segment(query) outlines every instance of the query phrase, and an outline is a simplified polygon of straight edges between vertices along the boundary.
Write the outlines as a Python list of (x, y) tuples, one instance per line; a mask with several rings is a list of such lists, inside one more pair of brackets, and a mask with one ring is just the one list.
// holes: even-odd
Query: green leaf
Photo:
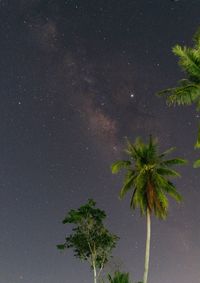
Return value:
[(175, 186), (170, 181), (169, 180), (163, 188), (170, 196), (178, 202), (181, 202), (182, 201), (182, 197), (177, 191)]
[(193, 164), (194, 169), (195, 168), (199, 168), (200, 166), (200, 159), (196, 160)]
[(118, 271), (114, 273), (113, 277), (109, 274), (108, 273), (108, 278), (110, 283), (130, 283), (129, 274), (130, 273), (126, 273)]
[(159, 158), (162, 158), (174, 151), (176, 148), (174, 147), (172, 147), (170, 148), (162, 153), (162, 154), (159, 155)]
[(169, 176), (180, 177), (180, 174), (174, 170), (167, 168), (158, 168), (157, 171), (158, 174)]
[(124, 196), (134, 185), (133, 180), (134, 182), (135, 177), (134, 172), (131, 172), (131, 173), (128, 178), (125, 179), (124, 184), (120, 191), (120, 198), (121, 200)]
[(198, 127), (198, 131), (197, 140), (195, 146), (196, 149), (199, 149), (200, 147), (200, 124)]
[(113, 174), (114, 174), (118, 173), (121, 169), (125, 169), (130, 167), (131, 163), (132, 162), (124, 160), (120, 160), (118, 161), (117, 161), (111, 165), (111, 170)]
[(187, 163), (187, 160), (179, 158), (173, 158), (175, 159), (166, 160), (162, 162), (161, 161), (161, 165), (167, 166), (176, 165), (183, 165)]
[(60, 244), (56, 246), (58, 248), (56, 249), (63, 250), (66, 248), (66, 244)]

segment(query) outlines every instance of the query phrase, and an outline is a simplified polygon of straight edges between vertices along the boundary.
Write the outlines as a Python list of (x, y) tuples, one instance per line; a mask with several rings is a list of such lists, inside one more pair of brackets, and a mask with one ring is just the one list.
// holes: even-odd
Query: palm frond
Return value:
[(129, 277), (129, 273), (125, 273), (118, 271), (116, 273), (115, 271), (113, 278), (109, 273), (108, 278), (110, 283), (130, 283)]
[(165, 160), (160, 163), (161, 166), (166, 166), (166, 167), (174, 165), (183, 165), (187, 163), (187, 160), (179, 158), (175, 158), (173, 159)]
[(129, 160), (120, 160), (118, 161), (117, 161), (111, 165), (111, 170), (113, 174), (117, 174), (121, 169), (126, 169), (130, 167), (131, 163)]
[(195, 80), (199, 81), (200, 79), (200, 57), (197, 49), (196, 48), (192, 48), (182, 47), (180, 45), (176, 45), (172, 50), (173, 50), (173, 53), (179, 57), (179, 64), (183, 70), (187, 73), (189, 77), (194, 79)]
[(138, 202), (136, 197), (135, 197), (137, 189), (138, 188), (135, 188), (131, 197), (130, 206), (133, 210), (138, 206)]
[(197, 140), (195, 144), (195, 148), (197, 149), (200, 148), (200, 126), (199, 124), (198, 129)]
[(158, 156), (159, 158), (160, 159), (173, 152), (176, 148), (174, 147), (172, 147), (168, 149)]
[(175, 186), (169, 181), (168, 181), (166, 185), (166, 186), (163, 187), (164, 191), (168, 193), (172, 198), (178, 202), (181, 202), (182, 201), (182, 197), (177, 191)]
[(176, 188), (173, 184), (173, 183), (168, 180), (163, 176), (159, 174), (155, 174), (154, 179), (155, 184), (156, 182), (157, 187), (158, 187), (166, 193), (167, 193), (178, 202), (180, 202), (182, 199), (181, 195), (177, 192)]
[(140, 212), (142, 216), (146, 215), (146, 213), (148, 206), (147, 198), (143, 195), (141, 198), (140, 196), (139, 202)]
[(138, 190), (142, 190), (143, 188), (147, 186), (148, 177), (145, 171), (143, 170), (141, 170), (137, 175), (135, 179), (135, 187), (139, 188), (138, 189)]
[(162, 190), (158, 189), (156, 189), (156, 201), (154, 203), (154, 212), (156, 216), (162, 219), (165, 219), (166, 218), (169, 204), (168, 200), (166, 196)]
[(150, 134), (148, 146), (146, 150), (146, 152), (147, 160), (151, 162), (154, 162), (157, 154), (156, 155), (157, 151), (157, 139), (153, 139), (151, 135)]
[(129, 190), (133, 187), (134, 187), (134, 182), (133, 182), (136, 176), (135, 177), (135, 172), (133, 171), (129, 171), (125, 179), (124, 178), (124, 182), (123, 186), (120, 191), (120, 199), (122, 199)]
[(177, 106), (184, 105), (191, 105), (194, 103), (198, 104), (200, 97), (200, 85), (196, 85), (193, 83), (191, 83), (191, 84), (167, 89), (162, 91), (157, 94), (160, 96), (165, 96), (166, 98), (166, 102), (169, 106), (174, 105), (179, 105)]
[(180, 177), (180, 173), (179, 173), (176, 171), (172, 169), (161, 167), (157, 169), (157, 173), (163, 176), (169, 176), (176, 177)]
[(194, 45), (195, 43), (195, 48), (198, 49), (200, 48), (200, 28), (198, 28), (193, 37)]

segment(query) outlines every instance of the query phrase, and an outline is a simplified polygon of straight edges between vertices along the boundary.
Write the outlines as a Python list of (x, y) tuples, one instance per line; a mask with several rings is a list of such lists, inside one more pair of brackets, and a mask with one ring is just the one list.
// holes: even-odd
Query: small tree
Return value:
[(64, 244), (57, 245), (58, 250), (63, 250), (67, 248), (72, 248), (74, 252), (74, 256), (84, 261), (88, 261), (90, 265), (93, 270), (94, 279), (94, 283), (97, 283), (97, 281), (105, 264), (109, 259), (112, 250), (116, 245), (118, 238), (116, 235), (110, 233), (104, 226), (103, 221), (106, 217), (105, 211), (95, 208), (96, 202), (90, 198), (87, 203), (76, 210), (70, 210), (68, 214), (65, 218), (62, 223), (65, 224), (67, 223), (74, 224), (73, 233), (65, 238)]

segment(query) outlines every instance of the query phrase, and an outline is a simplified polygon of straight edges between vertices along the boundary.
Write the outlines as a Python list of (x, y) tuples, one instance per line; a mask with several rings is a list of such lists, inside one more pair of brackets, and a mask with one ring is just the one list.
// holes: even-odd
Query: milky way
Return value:
[(192, 161), (199, 156), (199, 152), (193, 149), (197, 130), (198, 117), (193, 107), (177, 108), (168, 108), (163, 100), (155, 96), (156, 91), (173, 86), (183, 76), (177, 64), (177, 60), (170, 50), (176, 43), (192, 45), (192, 36), (200, 24), (199, 20), (200, 2), (192, 0), (188, 1), (148, 0), (125, 1), (31, 0), (0, 0), (0, 34), (1, 38), (0, 91), (1, 96), (0, 111), (0, 202), (0, 221), (1, 225), (0, 244), (0, 281), (4, 283), (65, 283), (92, 282), (92, 276), (87, 265), (74, 258), (72, 252), (60, 253), (55, 247), (70, 230), (60, 223), (69, 209), (78, 207), (90, 198), (95, 198), (98, 206), (106, 211), (108, 217), (107, 224), (111, 231), (120, 236), (120, 241), (114, 252), (114, 258), (106, 270), (113, 270), (117, 264), (123, 270), (129, 272), (134, 281), (142, 279), (146, 231), (145, 220), (137, 212), (133, 214), (129, 208), (129, 196), (119, 202), (118, 195), (123, 176), (112, 176), (109, 165), (118, 158), (124, 158), (123, 148), (127, 137), (132, 141), (138, 136), (146, 138), (151, 134), (158, 137), (161, 150), (173, 146), (177, 147), (176, 154), (189, 160), (190, 164), (181, 170), (183, 177), (176, 182), (178, 190), (182, 193), (184, 201), (180, 206), (170, 201), (170, 212), (167, 221), (153, 220), (149, 283), (190, 282), (198, 282), (200, 277), (199, 261), (200, 257), (199, 241), (200, 237), (200, 222), (199, 191), (200, 171), (192, 169)]

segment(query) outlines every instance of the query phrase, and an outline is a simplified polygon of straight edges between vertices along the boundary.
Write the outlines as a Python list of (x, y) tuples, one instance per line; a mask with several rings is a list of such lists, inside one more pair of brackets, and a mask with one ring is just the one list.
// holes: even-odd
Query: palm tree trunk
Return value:
[(150, 212), (148, 208), (147, 209), (147, 215), (146, 213), (147, 221), (147, 230), (146, 245), (145, 262), (144, 270), (143, 283), (147, 283), (148, 272), (149, 268), (149, 264), (150, 250), (150, 244), (151, 228), (151, 223)]

